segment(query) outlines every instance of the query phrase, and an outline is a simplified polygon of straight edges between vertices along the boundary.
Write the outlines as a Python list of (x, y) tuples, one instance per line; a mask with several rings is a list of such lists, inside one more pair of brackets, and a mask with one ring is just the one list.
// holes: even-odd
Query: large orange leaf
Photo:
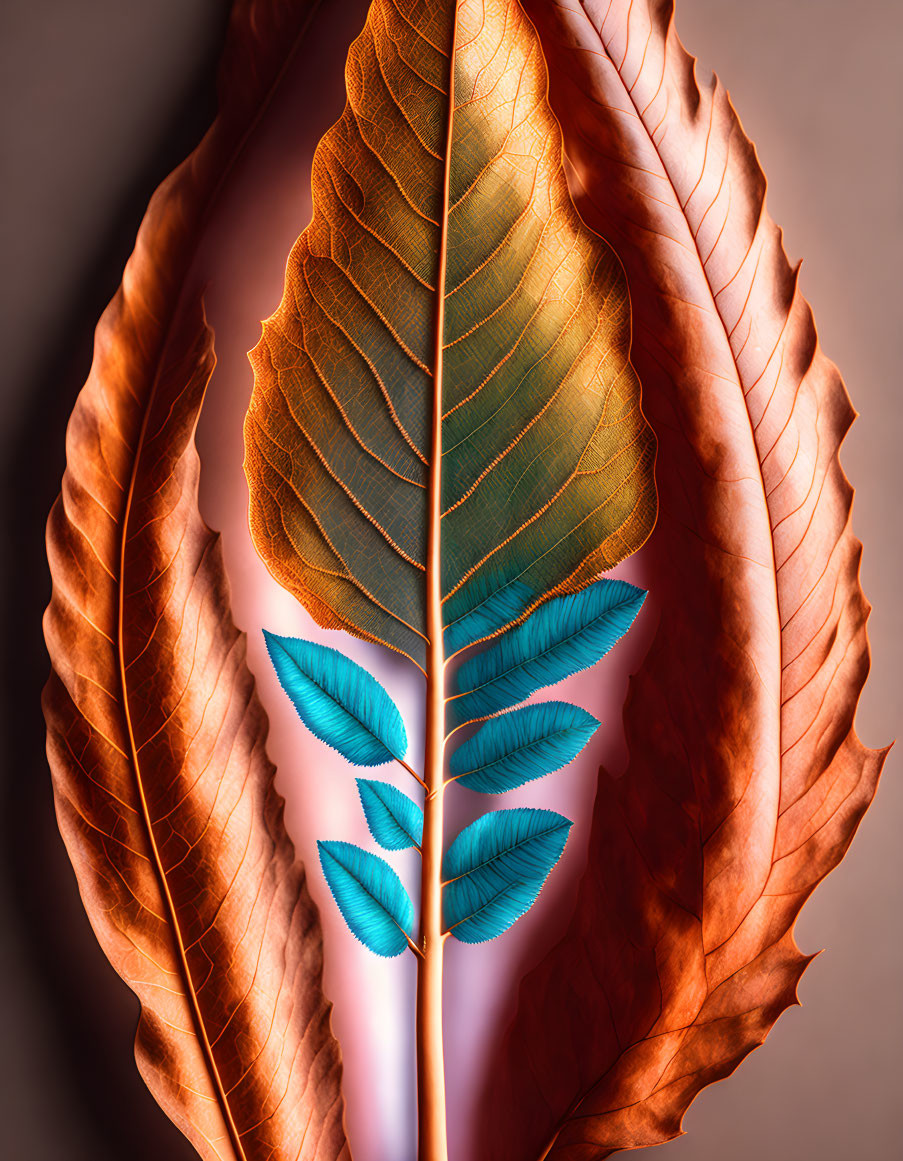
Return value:
[(572, 192), (583, 220), (612, 242), (627, 270), (634, 315), (633, 360), (643, 384), (645, 410), (659, 441), (660, 520), (645, 552), (661, 620), (651, 651), (631, 686), (624, 719), (631, 760), (624, 778), (600, 777), (587, 870), (569, 933), (524, 983), (486, 1133), (487, 1155), (586, 1160), (677, 1135), (685, 1108), (703, 1086), (729, 1073), (795, 999), (796, 984), (807, 963), (793, 940), (793, 922), (813, 887), (839, 862), (874, 791), (884, 753), (863, 747), (853, 729), (853, 714), (868, 668), (867, 605), (858, 581), (860, 545), (850, 530), (851, 489), (838, 462), (838, 447), (854, 415), (838, 372), (820, 350), (811, 313), (765, 206), (765, 178), (722, 85), (701, 86), (672, 25), (670, 0), (524, 0), (550, 64), (550, 100), (563, 129)]
[(142, 1002), (135, 1053), (144, 1078), (164, 1110), (208, 1161), (299, 1158), (335, 1161), (348, 1155), (342, 1123), (341, 1063), (321, 985), (322, 945), (318, 916), (282, 821), (282, 805), (264, 749), (267, 724), (245, 661), (245, 640), (232, 623), (219, 543), (198, 515), (195, 425), (214, 359), (197, 280), (189, 278), (190, 263), (208, 212), (316, 5), (247, 0), (235, 5), (223, 66), (220, 115), (196, 152), (166, 181), (152, 200), (122, 285), (98, 327), (94, 364), (70, 422), (63, 492), (49, 519), (48, 540), (54, 587), (45, 628), (54, 670), (44, 696), (58, 816), (89, 916), (108, 958)]

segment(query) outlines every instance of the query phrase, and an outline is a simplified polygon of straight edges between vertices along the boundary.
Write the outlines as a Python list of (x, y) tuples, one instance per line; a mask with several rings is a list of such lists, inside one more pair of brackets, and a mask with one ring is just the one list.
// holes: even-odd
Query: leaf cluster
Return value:
[[(501, 795), (567, 766), (583, 749), (601, 724), (581, 706), (555, 700), (523, 705), (533, 694), (595, 664), (630, 627), (644, 601), (645, 592), (623, 581), (602, 579), (578, 592), (547, 601), (521, 622), (466, 658), (455, 673), (456, 692), (447, 700), (447, 749), (451, 750), (446, 781), (482, 794)], [(492, 810), (464, 828), (450, 844), (442, 862), (444, 931), (465, 943), (486, 942), (504, 933), (531, 907), (564, 849), (572, 822), (553, 811), (528, 808)], [(268, 652), (280, 682), (305, 726), (354, 765), (376, 767), (396, 760), (422, 785), (422, 780), (406, 762), (407, 736), (401, 714), (383, 686), (367, 670), (337, 650), (306, 640), (284, 637), (265, 631)], [(389, 861), (346, 841), (327, 840), (318, 842), (323, 875), (351, 932), (374, 953), (391, 958), (409, 948), (419, 955), (414, 903)], [(357, 779), (360, 800), (371, 835), (387, 851), (420, 850), (424, 815), (419, 803), (387, 781)], [(477, 726), (462, 742), (462, 729)]]

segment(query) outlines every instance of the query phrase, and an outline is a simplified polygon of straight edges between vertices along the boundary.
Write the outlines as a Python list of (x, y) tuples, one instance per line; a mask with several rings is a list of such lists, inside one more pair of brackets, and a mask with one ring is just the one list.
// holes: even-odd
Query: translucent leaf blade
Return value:
[[(377, 0), (348, 57), (348, 106), (317, 148), (312, 177), (314, 216), (288, 257), (283, 298), (251, 356), (256, 380), (244, 430), (253, 541), (272, 574), (326, 627), (342, 628), (426, 663), (425, 574), (429, 519), (442, 521), (441, 592), (450, 649), (502, 631), (554, 592), (576, 591), (642, 545), (655, 521), (654, 439), (640, 407), (640, 385), (629, 363), (630, 305), (623, 273), (614, 251), (575, 215), (563, 171), (559, 129), (546, 101), (547, 75), (532, 26), (514, 0), (421, 0), (403, 5)], [(426, 503), (435, 385), (441, 390), (442, 481), (438, 515)], [(442, 301), (443, 341), (438, 350), (433, 327)], [(445, 188), (446, 136), (451, 127), (448, 192)]]
[(302, 639), (283, 637), (264, 630), (267, 649), (280, 682), (302, 720), (315, 736), (336, 750), (352, 764), (362, 766), (378, 766), (395, 759), (403, 759), (407, 748), (406, 730), (399, 711), (381, 684), (362, 667), (335, 649)]

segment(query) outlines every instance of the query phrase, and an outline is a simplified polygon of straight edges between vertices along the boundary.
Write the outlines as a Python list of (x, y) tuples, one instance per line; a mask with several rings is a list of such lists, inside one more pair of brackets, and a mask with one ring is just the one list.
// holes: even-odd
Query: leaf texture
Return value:
[(335, 649), (302, 639), (284, 637), (264, 631), (268, 651), (280, 683), (306, 726), (319, 738), (354, 765), (379, 766), (395, 759), (403, 759), (407, 749), (406, 731), (399, 711), (381, 684), (365, 669)]
[(569, 820), (550, 810), (519, 808), (488, 813), (464, 829), (449, 847), (443, 862), (443, 911), (447, 930), (462, 942), (479, 943), (494, 938), (506, 930), (532, 906), (548, 875), (562, 854), (571, 825)]
[(587, 868), (571, 926), (562, 943), (527, 978), (486, 1111), (485, 1154), (586, 1161), (677, 1135), (685, 1108), (703, 1086), (729, 1073), (796, 999), (796, 984), (808, 961), (793, 941), (793, 922), (810, 892), (843, 856), (874, 791), (885, 753), (864, 748), (852, 728), (855, 707), (868, 670), (867, 603), (857, 581), (861, 547), (849, 528), (852, 490), (838, 463), (838, 447), (854, 415), (838, 373), (819, 348), (813, 319), (765, 206), (765, 178), (721, 83), (700, 84), (674, 29), (668, 0), (524, 0), (550, 65), (550, 100), (562, 124), (572, 190), (584, 220), (613, 242), (629, 276), (634, 317), (633, 359), (643, 382), (644, 408), (658, 436), (659, 523), (645, 551), (651, 586), (660, 598), (660, 625), (650, 653), (631, 685), (624, 719), (631, 760), (622, 780), (600, 775)]
[(318, 845), (324, 875), (340, 910), (353, 934), (373, 952), (384, 957), (395, 957), (405, 951), (413, 934), (414, 914), (413, 905), (398, 876), (385, 860), (350, 843), (339, 841), (319, 841)]
[(577, 756), (598, 728), (599, 721), (581, 707), (563, 702), (548, 701), (529, 705), (486, 721), (473, 736), (455, 750), (449, 764), (451, 774), (462, 786), (484, 793), (502, 793), (563, 768)]
[(252, 355), (256, 383), (244, 430), (253, 537), (272, 574), (323, 624), (382, 642), (426, 665), (425, 583), (431, 419), (435, 391), (442, 389), (441, 592), (446, 633), (453, 649), (501, 631), (554, 593), (579, 589), (641, 545), (654, 522), (653, 441), (640, 409), (638, 381), (628, 361), (629, 311), (623, 274), (611, 249), (583, 226), (573, 209), (561, 167), (559, 131), (546, 103), (546, 73), (533, 30), (514, 0), (422, 0), (402, 6), (377, 0), (347, 60), (347, 109), (316, 150), (313, 175), (314, 215), (289, 257), (284, 298)]
[(119, 291), (98, 326), (93, 367), (70, 420), (63, 491), (50, 516), (47, 535), (54, 591), (44, 622), (53, 671), (44, 696), (57, 814), (90, 920), (106, 955), (142, 1003), (135, 1056), (154, 1097), (206, 1161), (347, 1161), (340, 1087), (341, 1063), (321, 985), (322, 949), (318, 916), (286, 831), (264, 744), (267, 726), (245, 659), (245, 640), (232, 623), (219, 543), (198, 514), (194, 428), (214, 359), (198, 288), (186, 276), (205, 215), (275, 83), (286, 55), (303, 31), (313, 5), (246, 0), (235, 5), (223, 62), (221, 112), (203, 143), (154, 195)]
[(357, 784), (367, 823), (371, 833), (380, 845), (389, 850), (400, 850), (419, 846), (422, 840), (423, 824), (423, 810), (405, 794), (390, 784), (378, 781), (358, 779)]
[(460, 692), (451, 701), (450, 713), (455, 722), (462, 723), (490, 715), (517, 704), (536, 691), (592, 666), (627, 632), (642, 606), (646, 594), (635, 586), (619, 580), (601, 580), (582, 591), (552, 600), (539, 608), (524, 622), (508, 632), (488, 648), (465, 661), (456, 675)]

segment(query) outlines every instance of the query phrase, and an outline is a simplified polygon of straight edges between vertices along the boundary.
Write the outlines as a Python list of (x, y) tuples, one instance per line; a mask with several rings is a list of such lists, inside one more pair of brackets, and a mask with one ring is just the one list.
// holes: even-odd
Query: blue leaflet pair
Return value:
[[(578, 755), (600, 724), (580, 706), (554, 700), (513, 709), (535, 692), (595, 664), (631, 626), (647, 594), (622, 580), (600, 580), (579, 592), (548, 601), (459, 667), (456, 693), (448, 702), (450, 727), (482, 722), (478, 730), (451, 754), (448, 780), (484, 794), (501, 794), (565, 767)], [(466, 944), (484, 942), (501, 934), (531, 907), (564, 848), (572, 822), (550, 810), (520, 808), (489, 811), (454, 839), (442, 860), (444, 929)], [(377, 766), (406, 757), (407, 737), (402, 717), (386, 691), (370, 673), (333, 648), (264, 631), (269, 654), (283, 688), (310, 731), (356, 766)], [(352, 933), (374, 953), (391, 958), (416, 945), (414, 904), (388, 861), (346, 841), (318, 842), (325, 879)], [(379, 846), (391, 851), (420, 847), (423, 823), (421, 806), (388, 782), (357, 779), (360, 798), (369, 830)]]

